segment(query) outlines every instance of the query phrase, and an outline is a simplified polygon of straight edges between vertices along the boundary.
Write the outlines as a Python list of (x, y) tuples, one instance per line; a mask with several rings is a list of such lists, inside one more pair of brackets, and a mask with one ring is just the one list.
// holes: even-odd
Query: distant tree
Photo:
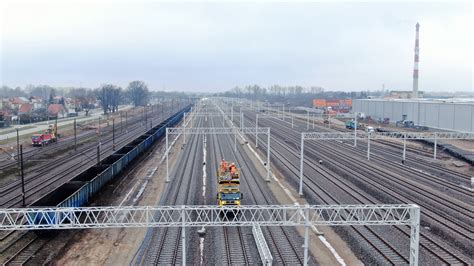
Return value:
[(109, 91), (110, 103), (110, 108), (111, 112), (115, 113), (114, 112), (118, 111), (118, 107), (121, 101), (122, 97), (122, 89), (119, 87), (115, 87)]
[(85, 110), (87, 114), (90, 109), (94, 108), (93, 104), (92, 104), (97, 97), (97, 91), (94, 91), (90, 89), (84, 88), (73, 88), (68, 91), (67, 95), (75, 101), (77, 105), (76, 108), (79, 110)]
[(111, 104), (111, 91), (115, 89), (116, 87), (115, 85), (109, 84), (103, 84), (98, 90), (97, 88), (96, 95), (97, 99), (99, 100), (104, 113), (105, 114), (107, 114), (109, 112)]
[(64, 97), (61, 97), (58, 103), (63, 105), (64, 107), (65, 105), (65, 101)]
[(13, 89), (7, 86), (2, 86), (0, 89), (0, 97), (9, 97), (7, 98), (14, 97), (25, 97), (28, 95), (19, 87)]
[(68, 91), (67, 96), (68, 96), (72, 98), (81, 98), (86, 96), (88, 90), (85, 88), (72, 88)]
[(56, 95), (55, 91), (56, 90), (52, 89), (51, 88), (49, 96), (49, 100), (48, 102), (49, 104), (53, 104), (55, 101), (54, 102), (54, 98)]
[(127, 95), (130, 100), (134, 105), (135, 106), (145, 106), (148, 102), (149, 91), (147, 85), (142, 81), (134, 81), (130, 82), (127, 88)]
[(39, 108), (38, 108), (32, 111), (31, 117), (34, 122), (47, 120), (48, 114), (47, 109), (43, 107)]
[(32, 85), (27, 85), (25, 88), (25, 89), (29, 94), (31, 96), (40, 97), (45, 100), (48, 100), (49, 97), (53, 88), (47, 85), (40, 85), (36, 86)]

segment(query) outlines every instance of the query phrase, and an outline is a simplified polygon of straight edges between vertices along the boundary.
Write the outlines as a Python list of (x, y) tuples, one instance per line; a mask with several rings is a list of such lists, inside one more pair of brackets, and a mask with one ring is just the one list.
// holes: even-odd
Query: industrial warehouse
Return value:
[(441, 100), (419, 99), (355, 99), (353, 106), (353, 111), (363, 113), (377, 120), (387, 118), (391, 121), (398, 121), (404, 118), (414, 122), (414, 124), (429, 127), (435, 129), (468, 132), (474, 133), (474, 100)]

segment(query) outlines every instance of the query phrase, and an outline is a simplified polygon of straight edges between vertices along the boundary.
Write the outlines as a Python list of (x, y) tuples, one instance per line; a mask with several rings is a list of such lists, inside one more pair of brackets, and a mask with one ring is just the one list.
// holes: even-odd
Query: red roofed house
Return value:
[(26, 121), (31, 122), (31, 114), (33, 110), (33, 104), (27, 103), (23, 103), (19, 108), (17, 113), (20, 120), (21, 121), (24, 123)]
[(12, 107), (14, 109), (18, 110), (22, 104), (28, 103), (29, 101), (29, 100), (23, 97), (14, 97), (9, 100)]
[(50, 104), (48, 107), (48, 113), (50, 117), (56, 118), (64, 117), (67, 115), (67, 111), (63, 105), (61, 104)]
[(27, 103), (23, 103), (25, 104), (21, 104), (20, 108), (18, 110), (18, 115), (27, 114), (29, 114), (33, 109), (33, 104)]

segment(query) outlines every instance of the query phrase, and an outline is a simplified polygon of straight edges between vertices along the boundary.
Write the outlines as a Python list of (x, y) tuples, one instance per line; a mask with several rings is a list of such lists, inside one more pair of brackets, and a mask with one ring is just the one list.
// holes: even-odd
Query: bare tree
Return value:
[(118, 110), (118, 105), (120, 101), (121, 93), (121, 88), (111, 84), (103, 84), (100, 88), (96, 90), (97, 99), (100, 100), (102, 108), (104, 112), (106, 115), (109, 111), (114, 112)]
[(27, 85), (25, 89), (27, 90), (25, 91), (29, 91), (29, 95), (32, 96), (40, 97), (46, 101), (48, 101), (48, 99), (53, 89), (52, 87), (45, 85), (40, 85), (36, 86), (32, 85)]
[(56, 95), (55, 91), (56, 90), (52, 89), (51, 88), (49, 96), (49, 100), (48, 102), (49, 104), (53, 104), (54, 103), (54, 99)]
[(110, 108), (112, 113), (118, 111), (118, 107), (122, 97), (122, 89), (119, 87), (115, 87), (109, 91), (110, 103)]
[(131, 82), (130, 82), (127, 88), (127, 94), (132, 103), (136, 106), (144, 106), (146, 105), (148, 101), (148, 97), (149, 93), (147, 85), (142, 81), (133, 81)]

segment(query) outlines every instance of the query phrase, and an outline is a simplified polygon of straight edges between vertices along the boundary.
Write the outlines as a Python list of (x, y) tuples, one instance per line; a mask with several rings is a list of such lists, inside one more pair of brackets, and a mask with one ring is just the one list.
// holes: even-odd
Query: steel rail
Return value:
[[(36, 197), (36, 193), (40, 192), (43, 188), (48, 187), (53, 188), (49, 185), (58, 180), (64, 178), (69, 174), (77, 171), (81, 168), (86, 165), (90, 165), (90, 160), (82, 160), (82, 164), (77, 164), (72, 167), (68, 167), (66, 171), (61, 172), (57, 172), (56, 176), (60, 178), (48, 178), (48, 182), (42, 182), (40, 186), (36, 185), (27, 189), (27, 198)], [(122, 136), (119, 143), (118, 147), (120, 147), (136, 137), (136, 131), (132, 131), (127, 134)], [(31, 182), (38, 182), (40, 176), (51, 175), (50, 169), (47, 171), (45, 170), (33, 177), (29, 176), (26, 180), (27, 185)], [(10, 207), (22, 201), (19, 199), (17, 194), (16, 196), (12, 197), (5, 202), (1, 202), (2, 206)], [(105, 156), (114, 150), (109, 144), (101, 151), (101, 156)], [(77, 159), (82, 158), (83, 154), (77, 153), (73, 157)], [(145, 132), (140, 127), (134, 128), (140, 132)], [(13, 191), (6, 190), (2, 193), (13, 193)], [(15, 199), (17, 198), (16, 202), (12, 203), (8, 203)], [(18, 187), (12, 187), (12, 189), (18, 190)], [(95, 147), (87, 148), (92, 151)], [(105, 142), (111, 142), (111, 138)], [(67, 157), (66, 159), (71, 159), (71, 157)], [(56, 163), (55, 161), (54, 166), (57, 167)], [(31, 191), (33, 188), (33, 194)], [(2, 197), (5, 198), (5, 196)]]
[[(437, 243), (433, 240), (429, 240), (427, 241), (422, 241), (424, 242), (423, 245), (425, 248), (428, 244), (433, 243)], [(281, 137), (278, 134), (281, 133), (281, 132), (277, 130), (277, 134), (276, 133), (275, 138), (279, 137)], [(423, 238), (429, 239), (430, 237), (425, 234), (421, 234), (425, 237)], [(439, 247), (440, 249), (444, 249), (444, 247), (439, 246), (439, 244), (437, 244)], [(442, 252), (448, 252), (446, 253), (450, 254), (449, 251), (446, 250)], [(280, 144), (276, 139), (275, 140), (278, 144), (282, 145), (284, 144)], [(285, 139), (287, 138), (288, 134), (285, 134)], [(424, 239), (422, 238), (422, 240), (426, 240)], [(309, 162), (305, 162), (308, 163), (309, 165)], [(284, 145), (287, 146), (287, 144)], [(290, 147), (292, 147), (291, 144)], [(290, 130), (292, 129), (287, 129)], [(289, 148), (284, 148), (287, 149)], [(435, 253), (434, 255), (436, 255)]]

